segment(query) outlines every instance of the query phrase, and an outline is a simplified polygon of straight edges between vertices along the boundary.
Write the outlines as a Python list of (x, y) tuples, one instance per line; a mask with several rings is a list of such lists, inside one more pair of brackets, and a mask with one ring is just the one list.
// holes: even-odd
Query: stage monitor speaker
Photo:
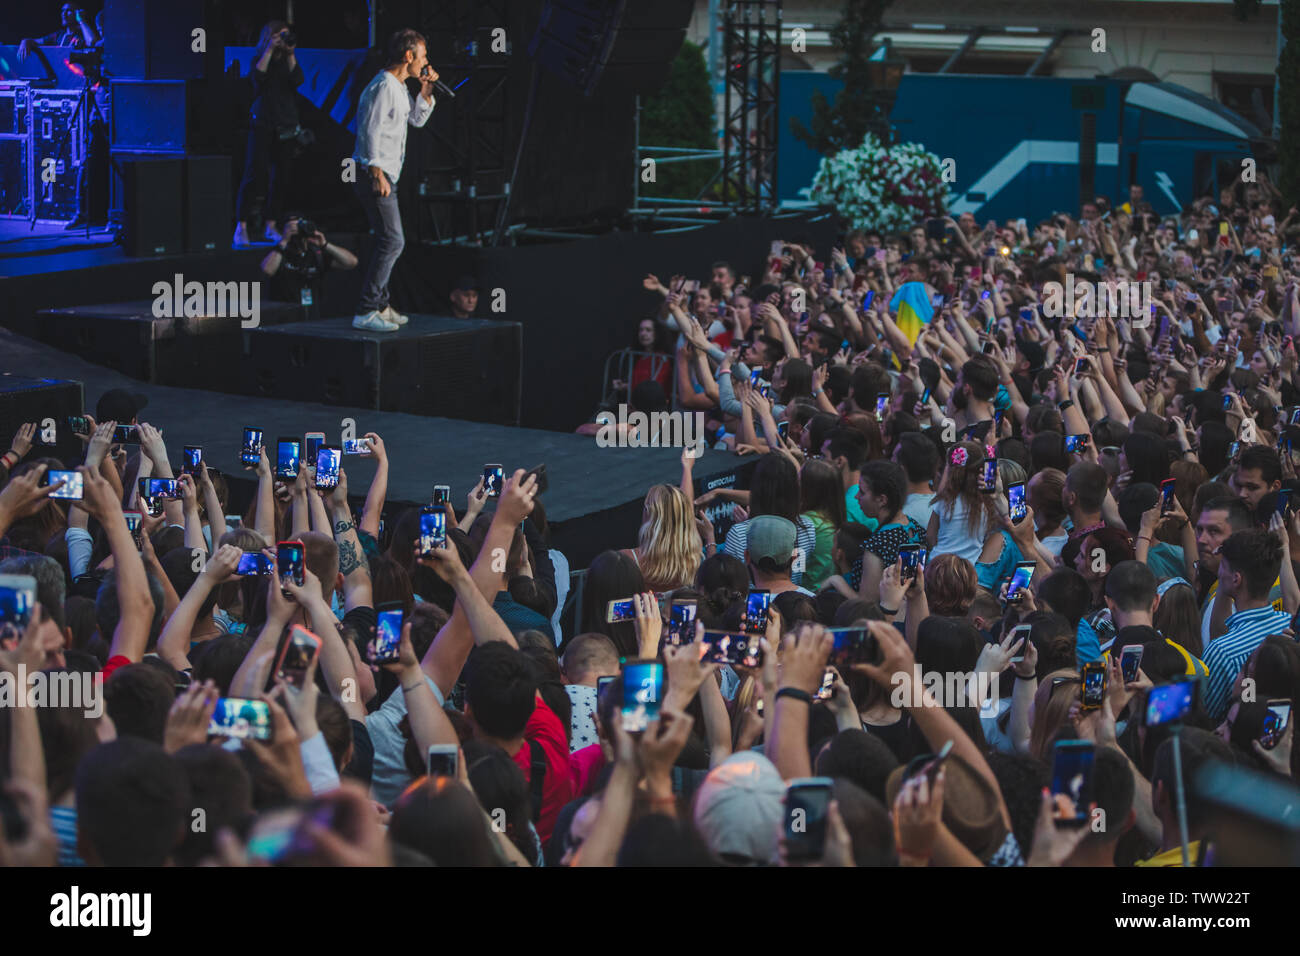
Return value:
[(136, 157), (120, 161), (124, 215), (123, 246), (128, 256), (176, 255), (184, 251), (183, 205), (182, 196), (185, 163), (181, 158)]
[(232, 225), (231, 163), (228, 156), (190, 156), (185, 159), (184, 210), (185, 251), (189, 253), (207, 252), (230, 248)]
[(155, 81), (113, 79), (111, 84), (112, 110), (111, 144), (114, 149), (125, 149), (141, 152), (183, 153), (189, 145), (190, 97), (186, 82), (181, 80)]
[[(66, 425), (66, 417), (82, 415), (84, 411), (83, 387), (80, 382), (51, 379), (30, 379), (10, 375), (0, 376), (0, 434), (13, 435), (24, 423), (37, 422), (37, 441), (32, 450), (32, 458), (51, 456), (58, 458), (68, 468), (76, 467), (85, 453), (81, 443)], [(52, 446), (40, 443), (43, 427), (47, 420), (53, 420), (56, 440)]]
[[(156, 79), (184, 79), (204, 76), (214, 49), (221, 47), (219, 17), (205, 15), (213, 6), (201, 0), (107, 0), (103, 13), (104, 33), (104, 66), (107, 73), (117, 78)], [(195, 30), (202, 30), (203, 34), (196, 36)]]

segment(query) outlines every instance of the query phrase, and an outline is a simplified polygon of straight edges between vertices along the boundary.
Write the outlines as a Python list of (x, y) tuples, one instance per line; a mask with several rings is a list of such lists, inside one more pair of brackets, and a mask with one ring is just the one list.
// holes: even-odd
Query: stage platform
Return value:
[[(237, 456), (244, 425), (263, 427), (268, 442), (314, 430), (324, 431), (330, 441), (338, 441), (345, 418), (353, 419), (357, 436), (373, 430), (385, 440), (391, 465), (386, 513), (390, 522), (406, 507), (428, 503), (434, 483), (451, 484), (454, 505), (461, 510), (485, 463), (501, 463), (509, 470), (546, 463), (550, 487), (543, 500), (553, 528), (553, 544), (566, 554), (575, 570), (586, 567), (593, 556), (606, 548), (634, 547), (645, 493), (655, 483), (677, 483), (680, 477), (680, 448), (600, 448), (593, 437), (325, 404), (226, 394), (145, 383), (5, 330), (0, 330), (0, 349), (5, 373), (29, 377), (73, 380), (83, 383), (86, 408), (92, 415), (99, 396), (112, 387), (146, 395), (149, 403), (140, 418), (162, 429), (171, 458), (178, 463), (184, 444), (202, 445), (205, 460), (231, 477), (236, 504), (249, 499), (254, 487), (251, 472), (241, 471)], [(756, 459), (708, 449), (694, 468), (697, 492), (719, 484), (744, 488)], [(344, 465), (355, 507), (360, 507), (373, 476), (374, 463), (349, 456)]]

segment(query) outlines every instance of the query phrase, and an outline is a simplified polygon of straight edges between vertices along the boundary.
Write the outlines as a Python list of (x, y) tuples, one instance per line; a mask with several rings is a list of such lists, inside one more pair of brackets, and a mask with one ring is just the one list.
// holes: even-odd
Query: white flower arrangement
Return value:
[(940, 159), (917, 142), (885, 146), (874, 134), (868, 133), (861, 145), (822, 159), (808, 195), (815, 202), (832, 206), (853, 228), (897, 232), (905, 231), (920, 220), (945, 214), (951, 199), (947, 186), (943, 181)]

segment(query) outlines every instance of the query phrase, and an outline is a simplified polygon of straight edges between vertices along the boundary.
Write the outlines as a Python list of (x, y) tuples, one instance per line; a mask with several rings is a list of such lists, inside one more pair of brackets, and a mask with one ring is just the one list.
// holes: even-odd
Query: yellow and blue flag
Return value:
[(913, 345), (919, 336), (932, 319), (934, 311), (925, 283), (918, 281), (911, 281), (905, 283), (898, 288), (890, 302), (889, 307), (896, 315), (895, 324)]

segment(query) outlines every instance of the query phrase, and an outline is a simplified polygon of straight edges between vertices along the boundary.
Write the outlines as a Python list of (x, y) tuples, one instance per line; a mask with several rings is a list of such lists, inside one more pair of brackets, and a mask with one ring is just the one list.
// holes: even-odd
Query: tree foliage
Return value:
[[(643, 97), (640, 121), (640, 142), (644, 145), (673, 147), (716, 148), (715, 113), (706, 60), (700, 46), (686, 40), (674, 60), (667, 83), (655, 95)], [(657, 164), (655, 183), (642, 183), (642, 192), (650, 195), (677, 198), (695, 198), (715, 172), (716, 162), (702, 160), (687, 163)]]

